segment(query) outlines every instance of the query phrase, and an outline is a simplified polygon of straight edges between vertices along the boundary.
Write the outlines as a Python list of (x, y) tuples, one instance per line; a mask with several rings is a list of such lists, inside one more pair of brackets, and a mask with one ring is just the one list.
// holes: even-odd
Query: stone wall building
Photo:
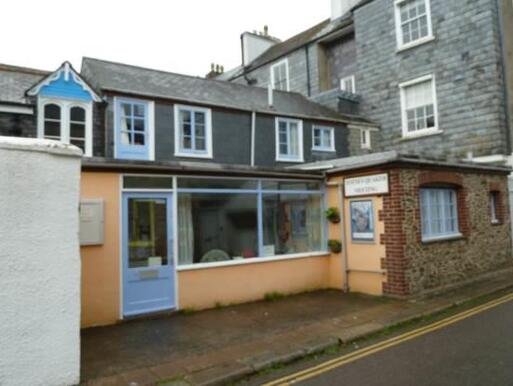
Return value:
[[(479, 162), (504, 162), (510, 164), (511, 146), (513, 75), (513, 3), (508, 0), (481, 0), (469, 2), (464, 0), (408, 0), (399, 2), (392, 0), (366, 0), (360, 1), (332, 0), (333, 14), (331, 18), (306, 31), (269, 48), (253, 61), (233, 72), (221, 75), (221, 79), (264, 87), (271, 82), (273, 69), (281, 63), (288, 64), (288, 89), (345, 112), (353, 111), (380, 123), (380, 130), (361, 135), (363, 146), (352, 146), (351, 151), (355, 155), (370, 151), (364, 140), (366, 136), (371, 135), (372, 151), (394, 150), (419, 153), (456, 159), (472, 158)], [(348, 98), (347, 91), (357, 94), (356, 98)]]

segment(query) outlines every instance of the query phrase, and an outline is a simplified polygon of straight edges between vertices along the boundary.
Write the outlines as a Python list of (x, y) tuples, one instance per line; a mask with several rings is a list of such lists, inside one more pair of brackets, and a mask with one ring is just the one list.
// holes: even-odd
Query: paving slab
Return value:
[(395, 324), (445, 309), (473, 298), (513, 286), (513, 270), (508, 270), (462, 288), (433, 294), (428, 297), (411, 300), (388, 299), (356, 294), (346, 294), (336, 290), (325, 290), (287, 297), (274, 301), (264, 301), (186, 314), (174, 314), (152, 319), (137, 320), (112, 326), (82, 330), (82, 357), (81, 376), (83, 385), (118, 386), (173, 385), (210, 385), (225, 384), (273, 365), (291, 362), (303, 356), (319, 352), (343, 342), (348, 342)]

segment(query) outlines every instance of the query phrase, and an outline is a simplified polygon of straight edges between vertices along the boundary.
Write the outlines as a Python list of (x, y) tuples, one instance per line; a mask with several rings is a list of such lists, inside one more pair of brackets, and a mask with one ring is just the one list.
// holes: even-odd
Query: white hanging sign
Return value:
[(366, 176), (344, 179), (344, 189), (346, 197), (365, 196), (370, 195), (385, 194), (389, 192), (388, 174), (386, 172), (382, 174), (370, 175)]

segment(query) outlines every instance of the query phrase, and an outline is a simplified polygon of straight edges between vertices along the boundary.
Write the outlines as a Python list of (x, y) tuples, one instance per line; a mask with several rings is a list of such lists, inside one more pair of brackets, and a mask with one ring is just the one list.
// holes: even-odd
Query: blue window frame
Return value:
[(276, 118), (276, 160), (284, 162), (303, 162), (303, 132), (302, 121), (298, 120), (282, 118)]
[(175, 108), (175, 156), (208, 158), (212, 158), (211, 114), (210, 110), (202, 108), (186, 106), (181, 106), (177, 105)]
[(151, 136), (149, 121), (149, 103), (144, 101), (125, 99), (116, 99), (115, 106), (115, 112), (116, 154), (116, 158), (131, 159), (142, 159), (147, 160), (151, 159), (150, 154), (150, 144)]
[(458, 227), (457, 196), (456, 190), (444, 188), (422, 188), (420, 191), (420, 198), (422, 237), (423, 240), (440, 238), (457, 235), (460, 235)]
[(330, 127), (326, 127), (314, 126), (313, 129), (313, 137), (312, 142), (313, 144), (312, 149), (318, 151), (326, 151), (333, 152), (335, 151), (334, 138), (334, 128)]

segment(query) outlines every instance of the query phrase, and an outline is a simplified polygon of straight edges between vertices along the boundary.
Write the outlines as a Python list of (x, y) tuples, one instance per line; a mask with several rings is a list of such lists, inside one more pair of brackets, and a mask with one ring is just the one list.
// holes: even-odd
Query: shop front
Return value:
[[(162, 311), (185, 309), (201, 309), (261, 299), (271, 293), (287, 294), (330, 287), (330, 264), (332, 259), (327, 249), (327, 228), (324, 216), (326, 200), (323, 176), (318, 173), (284, 173), (277, 175), (217, 176), (201, 174), (153, 174), (84, 168), (82, 175), (82, 203), (98, 202), (101, 207), (104, 237), (97, 241), (83, 243), (82, 250), (83, 273), (82, 283), (83, 309), (83, 326), (109, 324), (128, 317)], [(90, 230), (94, 229), (95, 216), (82, 216)]]

